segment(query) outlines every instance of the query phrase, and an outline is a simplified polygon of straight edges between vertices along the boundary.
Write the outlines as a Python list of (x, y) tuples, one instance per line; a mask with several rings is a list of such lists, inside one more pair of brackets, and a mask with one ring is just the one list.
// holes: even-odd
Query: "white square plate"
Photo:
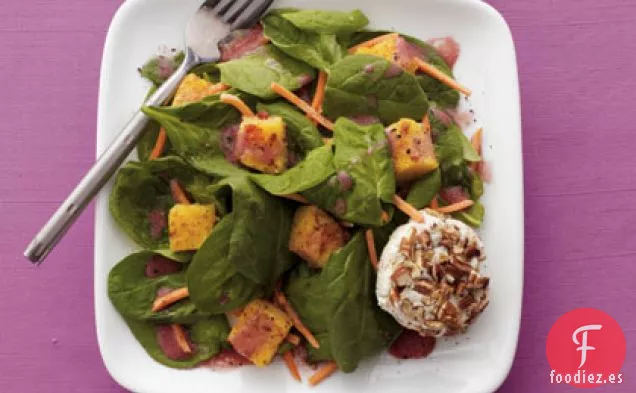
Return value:
[[(424, 39), (451, 35), (461, 44), (462, 52), (455, 69), (458, 80), (474, 90), (471, 103), (485, 132), (486, 159), (492, 164), (493, 182), (487, 186), (484, 202), (487, 212), (482, 234), (488, 253), (487, 269), (491, 277), (491, 304), (466, 336), (441, 342), (430, 357), (417, 361), (398, 361), (385, 354), (364, 362), (354, 374), (337, 374), (315, 388), (295, 382), (280, 363), (264, 369), (246, 367), (233, 371), (216, 372), (203, 368), (185, 371), (173, 370), (156, 363), (143, 351), (107, 298), (107, 277), (111, 267), (134, 249), (134, 245), (119, 231), (108, 212), (108, 198), (112, 185), (107, 186), (99, 195), (96, 207), (95, 272), (95, 297), (97, 334), (104, 363), (114, 379), (125, 387), (136, 392), (159, 393), (222, 391), (226, 393), (347, 392), (467, 392), (494, 392), (507, 376), (515, 353), (520, 320), (523, 273), (523, 216), (522, 161), (519, 96), (514, 44), (507, 24), (493, 8), (477, 0), (394, 0), (387, 2), (360, 0), (277, 0), (274, 6), (328, 9), (362, 9), (372, 22), (371, 28), (392, 29)], [(101, 153), (142, 102), (148, 86), (137, 74), (136, 68), (163, 46), (181, 48), (184, 25), (202, 0), (127, 0), (113, 19), (105, 45), (100, 85), (97, 151)]]

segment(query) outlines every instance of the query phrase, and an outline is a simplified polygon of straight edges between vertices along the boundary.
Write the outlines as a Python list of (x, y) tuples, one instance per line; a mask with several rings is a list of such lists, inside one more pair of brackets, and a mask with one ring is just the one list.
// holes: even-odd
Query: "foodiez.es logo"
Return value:
[(551, 369), (549, 377), (551, 383), (558, 384), (564, 383), (579, 387), (590, 387), (608, 384), (619, 384), (623, 382), (623, 375), (620, 371), (624, 361), (626, 352), (626, 346), (625, 337), (622, 330), (616, 321), (609, 315), (599, 310), (588, 308), (582, 308), (567, 313), (558, 319), (549, 332), (546, 345), (546, 353)]
[[(580, 369), (585, 363), (587, 358), (587, 350), (595, 350), (595, 348), (587, 345), (588, 341), (588, 330), (600, 330), (602, 327), (602, 325), (585, 325), (575, 330), (572, 336), (572, 339), (575, 344), (581, 344), (581, 346), (577, 348), (577, 351), (581, 351), (581, 362), (578, 368)], [(577, 335), (582, 332), (582, 343), (579, 342)]]

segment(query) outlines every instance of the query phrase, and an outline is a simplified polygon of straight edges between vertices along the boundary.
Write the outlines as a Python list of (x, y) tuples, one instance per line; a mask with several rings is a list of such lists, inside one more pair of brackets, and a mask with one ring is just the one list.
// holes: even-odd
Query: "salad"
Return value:
[[(151, 119), (137, 149), (139, 160), (125, 164), (115, 177), (109, 209), (118, 226), (141, 248), (112, 268), (108, 284), (109, 298), (149, 356), (170, 368), (266, 366), (281, 356), (294, 378), (301, 381), (298, 361), (317, 366), (309, 384), (317, 384), (336, 371), (354, 372), (362, 360), (387, 350), (398, 358), (423, 358), (434, 348), (435, 338), (463, 333), (488, 304), (488, 279), (479, 272), (486, 253), (474, 229), (481, 225), (485, 212), (480, 200), (488, 175), (481, 154), (481, 129), (469, 138), (463, 130), (473, 121), (469, 113), (459, 109), (460, 99), (471, 92), (455, 80), (452, 69), (459, 55), (459, 46), (451, 37), (424, 41), (401, 33), (367, 30), (368, 20), (361, 11), (278, 9), (267, 13), (256, 27), (236, 33), (221, 45), (222, 57), (218, 63), (198, 66), (182, 81), (171, 102), (163, 106), (141, 108)], [(139, 71), (156, 88), (177, 68), (184, 55), (175, 52), (150, 59)]]

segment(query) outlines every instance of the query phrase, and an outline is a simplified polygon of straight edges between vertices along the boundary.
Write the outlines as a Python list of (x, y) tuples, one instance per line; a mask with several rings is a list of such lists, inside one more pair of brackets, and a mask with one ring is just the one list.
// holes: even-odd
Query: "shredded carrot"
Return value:
[(177, 344), (182, 351), (187, 354), (192, 354), (192, 348), (189, 343), (187, 338), (187, 334), (185, 330), (181, 325), (177, 324), (172, 324), (171, 327)]
[(296, 328), (310, 344), (313, 347), (317, 349), (320, 348), (320, 344), (315, 337), (310, 331), (303, 323), (300, 319), (287, 300), (282, 291), (276, 290), (275, 293), (275, 297), (278, 303), (283, 309), (288, 316), (292, 321), (293, 324)]
[(292, 333), (289, 333), (286, 337), (286, 341), (290, 343), (295, 346), (299, 345), (301, 340), (300, 337)]
[(167, 140), (167, 135), (165, 129), (161, 128), (159, 131), (155, 144), (149, 156), (149, 160), (155, 160), (161, 156), (165, 148)]
[(318, 78), (318, 82), (317, 82), (315, 94), (313, 98), (312, 104), (312, 108), (318, 112), (318, 113), (322, 113), (322, 107), (324, 100), (325, 90), (327, 79), (327, 75), (325, 71), (320, 71)]
[(445, 74), (438, 69), (434, 66), (415, 56), (414, 60), (417, 64), (419, 69), (430, 76), (438, 80), (448, 86), (462, 93), (467, 96), (471, 96), (472, 92), (471, 90), (461, 85), (456, 81), (449, 76)]
[(463, 210), (468, 208), (474, 205), (474, 201), (468, 199), (466, 200), (449, 205), (442, 207), (437, 208), (436, 211), (442, 213), (446, 213), (446, 214), (455, 212)]
[(173, 179), (171, 180), (170, 181), (170, 188), (173, 200), (177, 203), (182, 204), (190, 204), (190, 201), (186, 193), (183, 189), (177, 179)]
[(179, 301), (189, 297), (189, 292), (187, 287), (183, 287), (170, 292), (163, 296), (159, 297), (153, 302), (152, 309), (153, 312), (157, 312), (164, 309), (169, 306)]
[(436, 195), (432, 200), (430, 204), (430, 208), (433, 209), (438, 209), (439, 207), (439, 205), (438, 200)]
[(423, 118), (422, 120), (423, 130), (426, 133), (430, 133), (431, 131), (431, 124), (429, 119), (428, 112)]
[(210, 87), (208, 92), (206, 92), (210, 95), (212, 95), (217, 94), (230, 89), (232, 87), (231, 86), (221, 82), (218, 82)]
[[(158, 135), (153, 148), (149, 156), (149, 160), (155, 160), (159, 158), (162, 154), (165, 148), (167, 140), (167, 135), (165, 129), (161, 128)], [(208, 95), (212, 95), (220, 93), (229, 89), (231, 86), (221, 82), (219, 82), (209, 87), (209, 90), (205, 93)]]
[(350, 48), (349, 48), (348, 52), (351, 54), (355, 53), (358, 49), (362, 48), (366, 48), (374, 46), (383, 41), (389, 39), (393, 39), (399, 37), (399, 33), (388, 33), (383, 35), (382, 35), (361, 43)]
[(481, 155), (482, 149), (482, 142), (483, 128), (479, 128), (473, 135), (471, 138), (471, 144), (474, 149), (477, 153)]
[(390, 218), (388, 213), (387, 212), (383, 210), (381, 214), (381, 218), (383, 223), (385, 223), (389, 222)]
[(298, 381), (301, 382), (302, 380), (296, 363), (293, 355), (292, 351), (288, 351), (283, 354), (283, 359), (293, 378)]
[[(433, 66), (418, 57), (413, 57), (420, 70), (450, 87), (468, 96), (472, 94), (471, 90), (461, 85), (456, 81)], [(349, 53), (351, 54), (355, 53), (358, 49), (372, 47), (385, 40), (395, 38), (399, 36), (397, 33), (389, 33), (364, 42), (349, 49)]]
[(337, 364), (333, 361), (331, 361), (326, 363), (317, 370), (309, 379), (310, 385), (314, 386), (320, 383), (333, 374), (338, 368)]
[(230, 94), (223, 94), (219, 97), (223, 103), (230, 105), (236, 108), (243, 116), (248, 117), (254, 117), (255, 113), (238, 97), (234, 95)]
[(319, 113), (311, 106), (296, 95), (281, 85), (275, 82), (271, 83), (271, 89), (307, 114), (311, 118), (316, 121), (327, 129), (333, 132), (334, 124)]
[(294, 201), (298, 202), (302, 204), (309, 204), (309, 202), (306, 198), (299, 194), (283, 194), (285, 195), (280, 195), (280, 197)]
[(393, 202), (396, 207), (408, 216), (415, 221), (419, 223), (424, 223), (424, 218), (416, 208), (397, 195), (393, 195)]
[[(475, 132), (471, 138), (471, 144), (474, 150), (481, 156), (482, 152), (482, 142), (483, 128), (480, 128)], [(476, 173), (480, 173), (481, 169), (482, 161), (477, 161), (479, 162), (474, 162), (470, 164), (470, 168)]]
[(378, 259), (376, 250), (374, 237), (373, 230), (368, 228), (365, 232), (365, 234), (367, 245), (370, 260), (373, 267), (377, 272), (378, 266)]

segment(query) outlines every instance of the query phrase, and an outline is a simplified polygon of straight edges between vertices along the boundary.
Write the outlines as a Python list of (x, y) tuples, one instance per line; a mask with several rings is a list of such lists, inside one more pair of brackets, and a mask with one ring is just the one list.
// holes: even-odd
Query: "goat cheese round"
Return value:
[(464, 332), (475, 319), (488, 305), (488, 292), (489, 278), (480, 274), (480, 268), (486, 258), (482, 242), (474, 230), (460, 221), (427, 209), (422, 211), (425, 223), (410, 222), (398, 228), (392, 235), (382, 253), (378, 268), (376, 294), (379, 305), (396, 319), (400, 324), (409, 329), (417, 331), (420, 335), (436, 337), (449, 336)]

